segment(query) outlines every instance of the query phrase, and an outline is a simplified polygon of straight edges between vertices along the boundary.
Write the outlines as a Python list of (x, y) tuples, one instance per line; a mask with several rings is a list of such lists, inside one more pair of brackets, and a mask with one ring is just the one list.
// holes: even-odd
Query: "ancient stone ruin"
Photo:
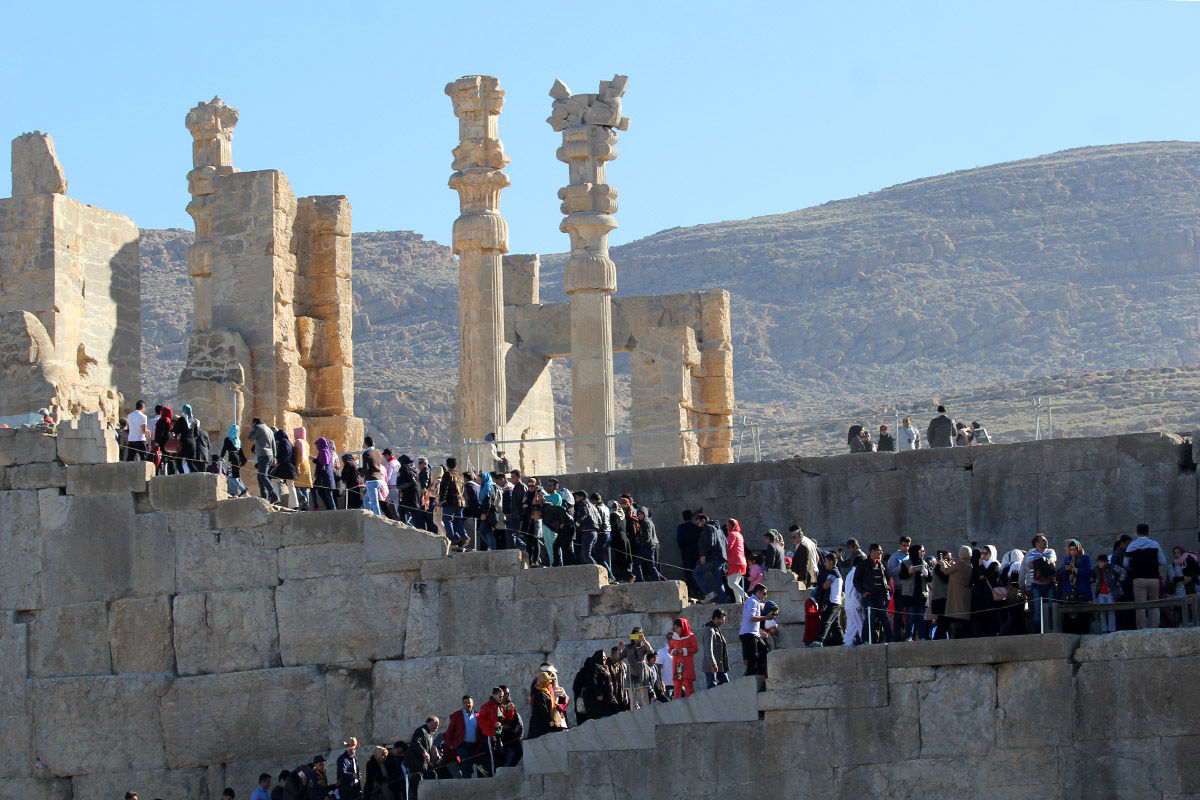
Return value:
[(50, 136), (34, 131), (12, 141), (12, 197), (0, 200), (0, 416), (20, 424), (42, 406), (69, 418), (97, 411), (106, 422), (117, 422), (123, 403), (130, 406), (139, 395), (141, 350), (139, 230), (131, 219), (66, 197), (67, 181)]
[(558, 158), (569, 166), (569, 184), (559, 191), (565, 217), (560, 226), (571, 238), (571, 255), (564, 274), (568, 303), (541, 303), (537, 255), (507, 255), (507, 227), (499, 210), (499, 194), (510, 183), (502, 168), (509, 163), (497, 133), (504, 94), (494, 76), (467, 76), (446, 86), (461, 126), (450, 186), (459, 192), (462, 212), (454, 226), (453, 247), (460, 260), (460, 376), (455, 413), (455, 439), (482, 440), (489, 432), (519, 446), (508, 445), (510, 461), (531, 473), (560, 471), (562, 457), (548, 440), (556, 438), (550, 365), (553, 358), (571, 358), (574, 429), (574, 441), (574, 471), (604, 471), (615, 467), (614, 352), (631, 352), (633, 464), (646, 467), (732, 462), (731, 430), (734, 401), (729, 296), (724, 290), (641, 297), (617, 297), (616, 267), (608, 255), (608, 235), (616, 226), (616, 189), (606, 182), (606, 163), (616, 157), (617, 131), (629, 128), (620, 108), (627, 81), (623, 75), (601, 83), (598, 94), (573, 94), (560, 80), (553, 84), (551, 126), (564, 135)]
[(302, 424), (309, 429), (309, 438), (328, 437), (340, 447), (357, 447), (363, 436), (363, 421), (354, 416), (350, 202), (343, 196), (295, 197), (283, 172), (275, 170), (240, 172), (233, 165), (231, 144), (238, 111), (217, 98), (191, 109), (185, 123), (193, 138), (193, 168), (187, 175), (192, 200), (186, 208), (195, 221), (196, 235), (187, 259), (194, 286), (193, 330), (189, 340), (187, 361), (178, 383), (179, 403), (190, 402), (207, 431), (222, 432), (231, 421), (244, 425), (254, 416), (289, 431)]

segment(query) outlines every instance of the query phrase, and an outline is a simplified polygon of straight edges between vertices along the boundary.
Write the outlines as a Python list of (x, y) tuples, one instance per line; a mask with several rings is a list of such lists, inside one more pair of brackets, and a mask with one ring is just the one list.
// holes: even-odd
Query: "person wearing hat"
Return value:
[(879, 452), (895, 452), (895, 438), (889, 433), (887, 424), (882, 424), (879, 428), (879, 434), (875, 449)]
[(343, 741), (343, 746), (347, 749), (337, 758), (337, 783), (339, 800), (359, 800), (362, 796), (362, 785), (357, 760), (358, 740), (352, 736)]

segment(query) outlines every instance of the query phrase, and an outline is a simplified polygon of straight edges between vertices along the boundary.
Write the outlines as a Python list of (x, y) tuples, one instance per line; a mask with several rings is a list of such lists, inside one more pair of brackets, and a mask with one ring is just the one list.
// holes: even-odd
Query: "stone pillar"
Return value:
[(553, 102), (549, 125), (564, 136), (556, 157), (569, 166), (569, 185), (558, 191), (565, 217), (559, 228), (570, 236), (571, 252), (563, 275), (570, 306), (574, 435), (607, 437), (575, 441), (573, 471), (607, 471), (615, 468), (615, 412), (613, 364), (611, 295), (617, 290), (615, 266), (608, 253), (608, 235), (618, 226), (615, 219), (617, 190), (606, 183), (606, 162), (616, 158), (617, 130), (627, 130), (629, 119), (621, 115), (621, 100), (628, 78), (618, 75), (610, 81), (601, 81), (598, 94), (573, 95), (563, 81), (556, 81), (550, 92)]
[(461, 213), (453, 225), (453, 251), (459, 258), (460, 366), (456, 398), (459, 426), (455, 436), (481, 440), (490, 432), (504, 440), (507, 415), (503, 279), (503, 256), (508, 250), (507, 226), (499, 210), (501, 191), (511, 183), (502, 169), (510, 162), (498, 137), (498, 118), (505, 99), (497, 78), (489, 76), (466, 76), (446, 85), (445, 93), (451, 98), (459, 126), (460, 143), (455, 149), (449, 186), (459, 193)]
[(211, 231), (211, 198), (216, 192), (214, 181), (215, 176), (237, 172), (232, 163), (232, 144), (233, 130), (238, 120), (238, 111), (228, 106), (217, 96), (209, 103), (202, 102), (188, 112), (184, 123), (193, 136), (193, 168), (188, 174), (188, 188), (192, 198), (186, 209), (195, 222), (195, 240), (188, 253), (189, 275), (193, 278), (194, 294), (193, 330), (198, 333), (208, 331), (212, 326), (213, 291), (212, 286), (212, 245), (208, 241)]

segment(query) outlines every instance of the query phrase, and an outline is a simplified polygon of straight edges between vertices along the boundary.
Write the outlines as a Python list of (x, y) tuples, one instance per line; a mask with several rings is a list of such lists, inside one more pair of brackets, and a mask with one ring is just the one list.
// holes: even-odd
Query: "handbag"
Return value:
[(167, 437), (167, 439), (162, 449), (166, 452), (176, 454), (181, 452), (181, 441), (179, 437), (173, 434)]
[(1007, 587), (993, 587), (985, 576), (984, 581), (990, 590), (994, 602), (1003, 602), (1007, 600), (1008, 596), (1008, 591)]

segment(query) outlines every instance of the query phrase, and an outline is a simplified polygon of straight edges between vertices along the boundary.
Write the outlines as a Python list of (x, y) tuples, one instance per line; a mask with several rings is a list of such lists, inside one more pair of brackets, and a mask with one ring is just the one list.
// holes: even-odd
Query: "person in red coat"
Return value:
[(677, 618), (673, 625), (673, 636), (669, 643), (669, 651), (673, 661), (675, 696), (679, 698), (693, 694), (693, 683), (696, 676), (694, 664), (694, 656), (699, 650), (698, 640), (692, 632), (687, 619)]
[(495, 754), (499, 744), (498, 736), (501, 730), (501, 720), (503, 716), (503, 690), (499, 687), (493, 687), (488, 701), (483, 704), (478, 713), (477, 721), (483, 764), (489, 775), (495, 775)]

